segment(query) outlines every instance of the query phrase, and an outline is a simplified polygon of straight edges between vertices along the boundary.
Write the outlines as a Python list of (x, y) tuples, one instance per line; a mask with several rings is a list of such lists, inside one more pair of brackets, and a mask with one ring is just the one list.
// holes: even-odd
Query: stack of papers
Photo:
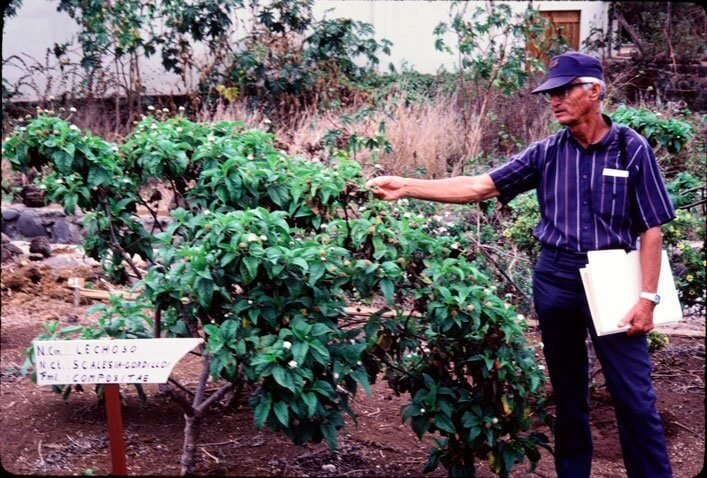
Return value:
[[(626, 331), (630, 326), (619, 327), (618, 323), (622, 320), (639, 299), (641, 291), (641, 272), (639, 252), (634, 250), (629, 253), (619, 250), (588, 251), (588, 264), (580, 272), (596, 331), (599, 336)], [(666, 251), (662, 251), (661, 267), (657, 292), (661, 299), (659, 304), (655, 306), (653, 318), (654, 326), (680, 321), (682, 317), (682, 312), (669, 263)]]

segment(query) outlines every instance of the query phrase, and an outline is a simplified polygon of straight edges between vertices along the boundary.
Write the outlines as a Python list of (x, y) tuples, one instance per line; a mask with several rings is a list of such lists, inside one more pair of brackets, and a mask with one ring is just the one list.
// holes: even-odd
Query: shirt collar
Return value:
[(587, 150), (600, 149), (604, 148), (611, 144), (616, 140), (618, 133), (618, 125), (616, 125), (608, 115), (602, 113), (602, 117), (606, 122), (609, 127), (609, 131), (603, 136), (599, 142), (588, 145), (588, 148), (583, 148), (570, 132), (569, 129), (565, 129), (569, 139), (576, 147)]

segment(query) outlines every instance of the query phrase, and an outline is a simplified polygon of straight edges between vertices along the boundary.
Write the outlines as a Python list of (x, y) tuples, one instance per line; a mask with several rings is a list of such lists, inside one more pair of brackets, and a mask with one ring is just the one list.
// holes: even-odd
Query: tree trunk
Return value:
[(201, 417), (196, 415), (191, 415), (185, 414), (184, 442), (182, 454), (180, 459), (181, 471), (181, 476), (194, 476), (195, 470), (195, 454), (201, 427)]
[(631, 39), (636, 45), (642, 56), (644, 53), (644, 47), (643, 42), (641, 38), (631, 26), (620, 12), (615, 11), (615, 16), (620, 25), (624, 29)]

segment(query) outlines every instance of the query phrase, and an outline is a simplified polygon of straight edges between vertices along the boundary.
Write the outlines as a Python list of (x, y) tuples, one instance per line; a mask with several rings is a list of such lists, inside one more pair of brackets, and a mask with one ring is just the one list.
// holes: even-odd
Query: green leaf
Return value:
[(229, 319), (221, 324), (220, 330), (220, 334), (223, 338), (225, 343), (229, 344), (235, 341), (237, 331), (239, 324), (235, 320)]
[(361, 367), (354, 370), (351, 375), (357, 382), (361, 384), (365, 391), (368, 396), (371, 396), (371, 392), (369, 382), (368, 375), (365, 368)]
[(243, 263), (247, 269), (248, 273), (248, 282), (252, 281), (256, 277), (257, 273), (258, 265), (259, 267), (260, 262), (257, 258), (253, 257), (243, 257)]
[(263, 398), (260, 402), (256, 407), (254, 411), (254, 422), (256, 429), (260, 430), (263, 426), (266, 420), (271, 408), (271, 402), (267, 399)]
[(321, 432), (325, 439), (330, 450), (336, 450), (336, 445), (337, 439), (336, 430), (335, 426), (329, 422), (323, 423), (320, 427)]
[(310, 265), (309, 272), (310, 276), (309, 277), (308, 283), (310, 286), (315, 284), (323, 275), (325, 271), (324, 265), (315, 263)]
[(319, 403), (317, 398), (315, 394), (311, 392), (306, 392), (301, 395), (303, 400), (307, 406), (308, 410), (308, 416), (313, 417), (316, 412), (318, 403)]
[(303, 364), (306, 356), (309, 350), (309, 344), (306, 342), (297, 342), (292, 346), (292, 351), (293, 359), (299, 364)]
[(393, 304), (393, 297), (394, 287), (393, 282), (389, 279), (382, 279), (380, 284), (381, 290), (383, 294), (387, 304)]
[(282, 425), (286, 427), (289, 425), (289, 413), (287, 403), (283, 401), (277, 401), (274, 406), (274, 411), (277, 418)]
[(210, 364), (210, 373), (214, 381), (218, 380), (223, 369), (225, 367), (228, 360), (228, 355), (223, 353), (215, 353), (212, 358)]
[(455, 434), (456, 432), (454, 425), (451, 421), (450, 417), (443, 413), (437, 413), (435, 416), (435, 424), (439, 429), (447, 432), (451, 434)]
[(198, 277), (196, 281), (196, 288), (198, 292), (198, 296), (199, 304), (203, 307), (208, 308), (210, 305), (212, 300), (214, 289), (214, 285), (213, 281), (206, 279), (202, 277)]
[(276, 382), (280, 385), (294, 392), (295, 390), (292, 378), (290, 374), (281, 366), (275, 366), (272, 371), (272, 375)]

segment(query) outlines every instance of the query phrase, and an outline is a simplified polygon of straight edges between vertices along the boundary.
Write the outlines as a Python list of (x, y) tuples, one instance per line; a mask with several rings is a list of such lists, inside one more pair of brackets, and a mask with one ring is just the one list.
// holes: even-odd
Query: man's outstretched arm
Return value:
[(383, 176), (369, 180), (367, 185), (377, 197), (386, 200), (394, 200), (402, 198), (410, 198), (449, 203), (466, 203), (477, 202), (500, 195), (489, 173), (475, 176), (461, 176), (450, 178), (431, 180), (408, 178), (397, 176)]

